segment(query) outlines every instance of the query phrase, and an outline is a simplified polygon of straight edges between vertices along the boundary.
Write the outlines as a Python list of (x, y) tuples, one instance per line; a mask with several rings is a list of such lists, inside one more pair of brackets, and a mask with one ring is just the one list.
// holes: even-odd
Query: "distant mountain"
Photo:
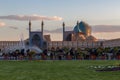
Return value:
[[(57, 28), (59, 29), (51, 30), (44, 30), (44, 32), (49, 33), (62, 33), (63, 31), (63, 29), (61, 28)], [(70, 31), (74, 29), (71, 27), (66, 27), (65, 29), (66, 31)]]
[(120, 30), (120, 25), (94, 25), (96, 26), (92, 26), (92, 32), (119, 32)]
[[(96, 26), (92, 26), (92, 31), (93, 33), (100, 32), (119, 32), (120, 30), (120, 25), (94, 25)], [(54, 30), (48, 31), (50, 30), (44, 30), (45, 32), (52, 33), (62, 33), (63, 29), (61, 28), (59, 28)], [(70, 31), (73, 30), (73, 27), (66, 27), (65, 29), (66, 31)]]

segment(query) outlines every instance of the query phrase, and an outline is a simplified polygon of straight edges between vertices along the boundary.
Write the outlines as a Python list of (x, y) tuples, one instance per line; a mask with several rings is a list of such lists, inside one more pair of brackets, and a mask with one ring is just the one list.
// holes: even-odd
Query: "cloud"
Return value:
[(0, 27), (1, 27), (6, 25), (4, 22), (0, 22)]
[(19, 27), (9, 26), (9, 28), (17, 30), (18, 28)]
[(8, 15), (6, 16), (0, 16), (0, 19), (15, 20), (22, 21), (26, 21), (30, 20), (34, 21), (41, 20), (53, 20), (58, 21), (62, 20), (62, 17), (55, 16), (51, 17), (44, 16), (36, 15)]

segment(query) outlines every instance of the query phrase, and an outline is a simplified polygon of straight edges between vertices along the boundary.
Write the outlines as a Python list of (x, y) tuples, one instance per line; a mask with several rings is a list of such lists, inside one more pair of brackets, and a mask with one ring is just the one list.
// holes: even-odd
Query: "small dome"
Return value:
[(78, 40), (85, 40), (86, 39), (84, 35), (80, 34), (79, 33)]
[(91, 35), (87, 37), (86, 40), (89, 41), (97, 41), (97, 39), (93, 36)]
[(77, 41), (85, 41), (86, 40), (85, 36), (81, 33), (76, 33), (78, 34), (74, 34), (74, 40)]

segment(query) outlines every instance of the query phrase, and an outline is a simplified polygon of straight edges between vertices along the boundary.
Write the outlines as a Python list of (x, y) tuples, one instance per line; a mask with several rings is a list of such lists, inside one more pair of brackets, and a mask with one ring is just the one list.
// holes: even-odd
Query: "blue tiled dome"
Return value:
[(74, 32), (78, 33), (81, 32), (87, 35), (90, 34), (91, 34), (91, 27), (87, 24), (85, 22), (81, 21), (79, 24), (74, 27)]
[(76, 25), (74, 28), (74, 32), (78, 33), (81, 32), (83, 32), (78, 28), (80, 27)]

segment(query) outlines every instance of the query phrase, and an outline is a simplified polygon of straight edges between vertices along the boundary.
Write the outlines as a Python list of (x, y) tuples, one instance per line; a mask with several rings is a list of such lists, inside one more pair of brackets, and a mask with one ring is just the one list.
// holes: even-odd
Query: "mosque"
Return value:
[(73, 31), (65, 31), (65, 25), (63, 22), (63, 41), (89, 41), (87, 42), (92, 41), (97, 41), (97, 39), (93, 36), (91, 34), (91, 27), (86, 23), (82, 21), (79, 23), (77, 20), (77, 24), (74, 28)]
[[(44, 49), (52, 49), (53, 47), (55, 48), (59, 48), (57, 47), (61, 48), (66, 47), (71, 48), (75, 47), (73, 48), (90, 48), (105, 47), (113, 47), (120, 46), (120, 39), (116, 39), (108, 40), (100, 41), (94, 37), (91, 33), (92, 33), (92, 29), (90, 25), (89, 25), (85, 22), (84, 21), (78, 22), (77, 20), (77, 24), (73, 27), (73, 30), (69, 31), (64, 29), (66, 28), (64, 21), (62, 25), (63, 29), (63, 40), (61, 41), (51, 41), (51, 39), (50, 35), (43, 35), (44, 31), (44, 23), (42, 20), (41, 25), (41, 31), (32, 31), (32, 24), (30, 20), (29, 22), (29, 38), (23, 41), (22, 43), (24, 42), (26, 47), (27, 46), (34, 47), (32, 46), (38, 47), (38, 48), (43, 50)], [(0, 41), (0, 49), (4, 50), (5, 49), (9, 49), (11, 47), (16, 48), (21, 46), (22, 47), (23, 47), (23, 43), (22, 45), (20, 41)]]
[[(64, 47), (62, 46), (70, 47), (69, 45), (71, 45), (71, 44), (79, 42), (81, 45), (81, 41), (82, 43), (84, 42), (86, 43), (87, 41), (87, 46), (90, 42), (91, 43), (95, 42), (94, 43), (98, 41), (95, 37), (91, 35), (91, 31), (92, 31), (90, 26), (86, 23), (82, 21), (79, 23), (77, 20), (77, 23), (72, 31), (66, 31), (65, 29), (65, 25), (64, 21), (62, 25), (63, 27), (63, 41), (51, 41), (50, 35), (43, 35), (44, 27), (44, 23), (42, 20), (41, 25), (41, 31), (37, 32), (39, 31), (32, 31), (31, 28), (31, 21), (29, 21), (29, 45), (32, 46), (36, 46), (40, 48), (50, 48), (54, 46), (55, 47)], [(78, 47), (78, 43), (77, 45), (71, 46), (74, 47)], [(69, 44), (68, 45), (66, 45), (65, 44)], [(63, 46), (63, 42), (64, 44)], [(55, 44), (57, 45), (54, 45)]]

